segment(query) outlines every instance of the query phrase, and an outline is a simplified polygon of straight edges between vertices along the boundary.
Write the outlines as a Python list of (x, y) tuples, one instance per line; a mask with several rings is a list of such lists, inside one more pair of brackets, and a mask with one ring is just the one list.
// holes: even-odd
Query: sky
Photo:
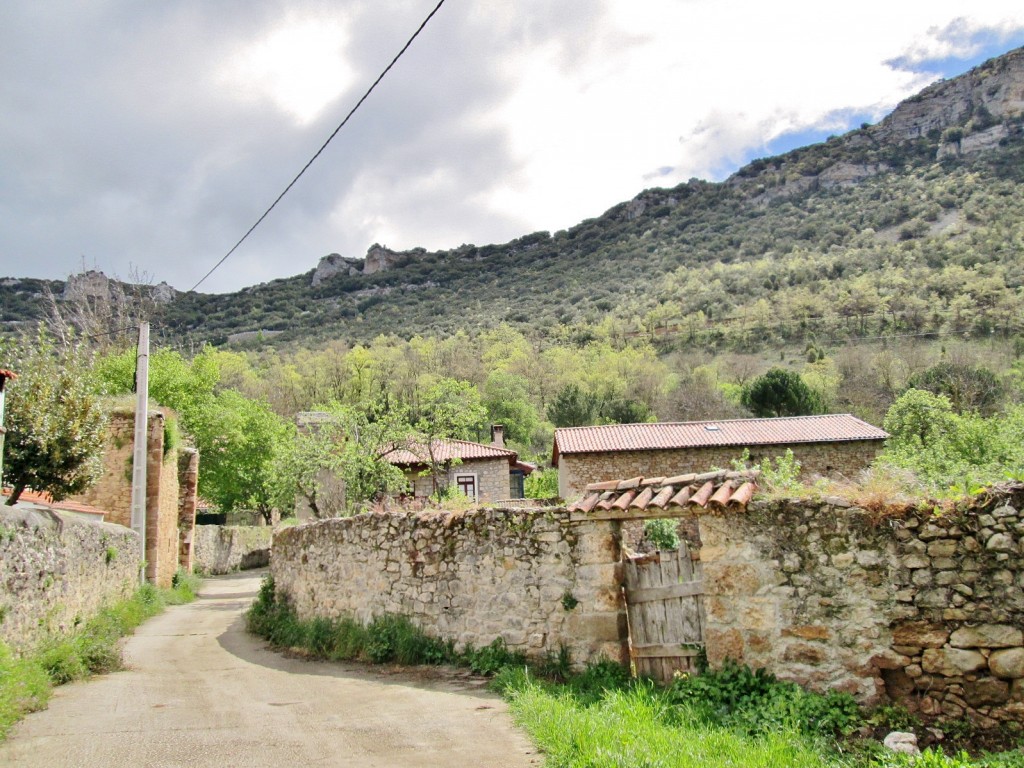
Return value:
[[(1024, 44), (1024, 5), (1017, 0), (862, 0), (857, 3), (732, 0), (447, 0), (410, 49), (273, 212), (198, 290), (216, 294), (311, 270), (329, 252), (360, 259), (374, 242), (397, 250), (500, 243), (538, 230), (564, 230), (652, 187), (670, 187), (694, 177), (719, 181), (753, 158), (780, 153), (882, 118), (900, 101), (941, 77), (952, 77), (989, 58)], [(156, 3), (127, 0), (5, 0), (0, 6), (0, 276), (61, 279), (85, 269), (189, 290), (227, 253), (309, 160), (436, 4), (436, 0), (184, 0)]]

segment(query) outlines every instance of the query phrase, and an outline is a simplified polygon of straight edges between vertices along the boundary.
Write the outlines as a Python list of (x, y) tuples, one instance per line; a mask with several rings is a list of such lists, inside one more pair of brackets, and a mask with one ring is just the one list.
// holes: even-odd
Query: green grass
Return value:
[(19, 657), (5, 644), (0, 641), (0, 739), (4, 738), (14, 723), (28, 713), (45, 708), (53, 686), (120, 669), (122, 661), (119, 640), (149, 618), (161, 612), (166, 606), (186, 603), (194, 599), (200, 582), (194, 575), (178, 572), (171, 589), (160, 589), (148, 584), (142, 585), (131, 598), (108, 606), (68, 635), (55, 636), (44, 642), (32, 653)]
[[(449, 664), (467, 666), (476, 674), (492, 675), (505, 668), (526, 663), (525, 655), (510, 651), (500, 636), (488, 645), (478, 649), (469, 646), (457, 652), (453, 641), (444, 641), (427, 635), (406, 616), (387, 614), (375, 618), (365, 625), (350, 617), (334, 619), (320, 618), (300, 621), (291, 606), (276, 596), (273, 578), (267, 575), (262, 583), (257, 599), (246, 613), (247, 629), (280, 648), (302, 649), (310, 656), (332, 660), (357, 660), (375, 664), (394, 663), (405, 665), (426, 664), (430, 665)], [(547, 664), (552, 673), (569, 665), (564, 653), (547, 660)]]
[[(869, 768), (1024, 768), (1024, 753), (1010, 753), (973, 759), (964, 754), (948, 757), (940, 751), (927, 751), (916, 763), (886, 751), (876, 742), (845, 738), (861, 725), (870, 724), (849, 694), (815, 694), (767, 673), (729, 662), (717, 670), (679, 678), (664, 689), (648, 681), (632, 679), (622, 664), (600, 661), (573, 675), (567, 651), (534, 661), (509, 650), (500, 638), (479, 650), (470, 646), (456, 652), (453, 643), (429, 637), (405, 616), (383, 615), (364, 625), (352, 618), (299, 620), (290, 605), (276, 594), (273, 579), (267, 576), (246, 618), (249, 631), (282, 648), (303, 649), (308, 655), (324, 659), (406, 664), (454, 664), (470, 667), (475, 673), (495, 676), (491, 686), (508, 700), (514, 717), (547, 756), (546, 765), (555, 768), (730, 766)], [(877, 715), (891, 720), (901, 714), (892, 708)]]
[(844, 765), (828, 757), (824, 749), (799, 733), (772, 731), (756, 737), (705, 722), (688, 707), (670, 705), (665, 698), (648, 685), (609, 691), (591, 706), (584, 705), (570, 692), (555, 693), (535, 684), (527, 683), (509, 692), (510, 705), (516, 721), (525, 728), (536, 745), (546, 753), (548, 766), (559, 768), (630, 766), (638, 768), (730, 766), (757, 767)]

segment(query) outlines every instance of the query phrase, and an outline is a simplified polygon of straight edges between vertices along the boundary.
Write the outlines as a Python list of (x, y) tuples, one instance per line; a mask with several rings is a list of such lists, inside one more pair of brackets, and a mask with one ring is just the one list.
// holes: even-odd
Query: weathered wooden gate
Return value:
[(689, 672), (695, 671), (696, 658), (704, 647), (703, 629), (704, 623), (702, 571), (700, 561), (694, 561), (683, 543), (676, 552), (661, 552), (633, 557), (624, 561), (624, 588), (629, 629), (630, 653), (636, 675), (648, 677), (668, 683), (676, 671)]

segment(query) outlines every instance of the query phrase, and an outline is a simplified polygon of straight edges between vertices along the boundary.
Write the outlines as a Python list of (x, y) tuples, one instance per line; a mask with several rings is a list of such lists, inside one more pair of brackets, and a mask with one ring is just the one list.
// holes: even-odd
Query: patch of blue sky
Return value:
[(954, 44), (955, 50), (971, 52), (966, 56), (956, 54), (939, 58), (929, 58), (905, 56), (885, 62), (894, 68), (913, 72), (932, 73), (947, 79), (955, 77), (984, 62), (1018, 47), (1024, 46), (1024, 27), (1013, 29), (966, 29), (954, 23), (940, 34), (940, 39), (945, 39)]

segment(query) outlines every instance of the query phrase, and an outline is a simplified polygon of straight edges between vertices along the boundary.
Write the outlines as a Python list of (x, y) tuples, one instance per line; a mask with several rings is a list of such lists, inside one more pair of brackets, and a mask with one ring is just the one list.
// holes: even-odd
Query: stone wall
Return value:
[(192, 540), (193, 546), (193, 566), (196, 572), (211, 575), (225, 574), (240, 570), (269, 566), (273, 529), (265, 526), (234, 526), (200, 525), (194, 528)]
[(32, 511), (0, 506), (0, 639), (18, 649), (28, 650), (49, 634), (66, 632), (95, 614), (106, 604), (129, 597), (139, 584), (140, 548), (137, 533), (122, 526), (85, 520), (67, 513)]
[(490, 510), (463, 513), (371, 514), (315, 522), (275, 532), (271, 569), (278, 591), (292, 603), (301, 618), (353, 616), (364, 622), (385, 613), (404, 613), (431, 635), (481, 648), (501, 636), (512, 650), (540, 656), (566, 646), (576, 664), (603, 656), (622, 659), (625, 624), (618, 583), (620, 569), (617, 524), (609, 521), (572, 522), (564, 510)]
[[(588, 483), (624, 478), (671, 476), (693, 472), (700, 473), (715, 468), (729, 468), (731, 461), (739, 458), (746, 449), (742, 446), (640, 451), (624, 451), (561, 455), (559, 459), (559, 494), (563, 499), (572, 500), (580, 497)], [(759, 462), (763, 459), (784, 455), (787, 449), (792, 450), (795, 458), (801, 462), (801, 472), (804, 476), (840, 474), (851, 478), (872, 463), (883, 446), (883, 441), (853, 441), (829, 443), (799, 443), (787, 445), (757, 446), (748, 447), (751, 461)]]
[[(146, 576), (158, 586), (169, 587), (179, 563), (180, 538), (178, 525), (180, 496), (179, 483), (178, 450), (165, 450), (165, 422), (174, 415), (167, 409), (151, 409), (149, 415), (147, 449)], [(131, 527), (131, 492), (134, 437), (134, 411), (118, 411), (111, 414), (104, 455), (104, 471), (98, 482), (85, 492), (70, 499), (107, 511), (106, 521), (127, 527)], [(194, 485), (192, 490), (194, 506)]]
[(705, 589), (707, 655), (713, 665), (731, 657), (818, 689), (847, 690), (866, 703), (892, 699), (923, 715), (952, 718), (966, 716), (984, 726), (1024, 718), (1024, 485), (1016, 484), (958, 511), (939, 514), (932, 507), (880, 515), (841, 503), (753, 502), (745, 513), (698, 516)]
[[(510, 468), (507, 458), (500, 457), (493, 459), (468, 459), (448, 469), (444, 475), (449, 485), (455, 485), (457, 475), (476, 475), (478, 502), (485, 503), (508, 499), (510, 495)], [(423, 475), (418, 471), (409, 471), (405, 474), (416, 497), (429, 497), (433, 492), (433, 484), (430, 474)]]
[(179, 451), (178, 462), (178, 481), (179, 487), (178, 510), (178, 566), (189, 572), (193, 571), (193, 538), (197, 507), (197, 494), (199, 455), (197, 449), (187, 448)]

